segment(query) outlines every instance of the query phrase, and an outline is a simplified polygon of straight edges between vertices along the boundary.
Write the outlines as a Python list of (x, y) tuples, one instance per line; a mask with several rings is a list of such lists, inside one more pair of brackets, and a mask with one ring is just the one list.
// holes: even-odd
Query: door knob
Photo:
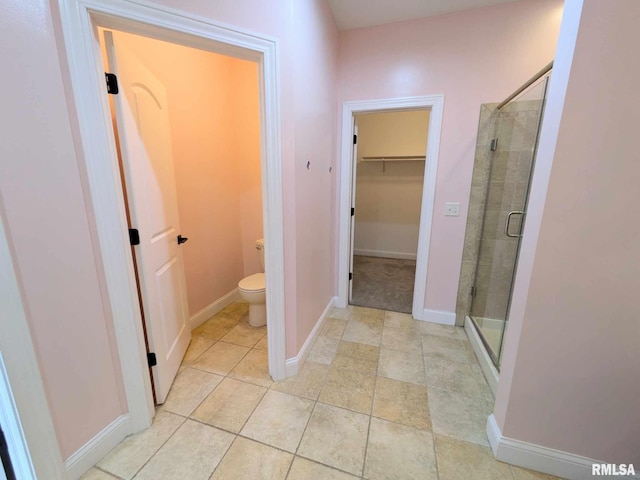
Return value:
[(179, 245), (184, 243), (188, 241), (188, 237), (183, 237), (182, 235), (178, 235), (177, 238), (177, 242)]

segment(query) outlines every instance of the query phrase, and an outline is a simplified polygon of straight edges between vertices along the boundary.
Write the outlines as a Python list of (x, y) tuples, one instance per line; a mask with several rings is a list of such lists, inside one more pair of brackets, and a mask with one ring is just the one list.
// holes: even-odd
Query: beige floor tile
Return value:
[(479, 377), (472, 369), (470, 365), (451, 361), (440, 358), (425, 356), (424, 361), (427, 386), (437, 388), (443, 390), (447, 390), (471, 396), (477, 395), (486, 397), (489, 392), (484, 390)]
[(191, 368), (185, 368), (176, 377), (165, 402), (162, 406), (162, 410), (178, 414), (184, 416), (189, 416), (193, 411), (211, 392), (222, 380), (222, 376)]
[(301, 457), (295, 457), (288, 476), (287, 475), (287, 480), (354, 480), (359, 478), (351, 475), (311, 461)]
[(486, 422), (493, 409), (493, 403), (483, 397), (469, 396), (454, 392), (446, 391), (434, 388), (428, 388), (429, 403), (433, 433), (446, 435), (461, 440), (485, 446), (489, 446), (486, 434)]
[(330, 369), (329, 365), (320, 364), (307, 360), (298, 374), (281, 381), (272, 383), (271, 389), (274, 390), (313, 400), (317, 400), (323, 385)]
[(440, 480), (466, 480), (470, 479), (481, 480), (511, 479), (510, 465), (495, 460), (490, 448), (436, 434), (435, 441)]
[(349, 319), (354, 320), (358, 320), (368, 322), (373, 322), (381, 326), (384, 320), (385, 312), (386, 311), (377, 309), (365, 307), (356, 306), (352, 306)]
[(382, 376), (419, 385), (425, 385), (425, 377), (423, 356), (419, 353), (412, 353), (404, 352), (382, 348), (380, 352), (380, 357), (378, 369), (378, 376)]
[(423, 386), (408, 383), (382, 377), (378, 377), (376, 383), (372, 415), (381, 418), (413, 427), (423, 429), (431, 429), (428, 401), (427, 388)]
[(207, 480), (216, 467), (234, 439), (234, 435), (223, 431), (188, 419), (140, 472), (134, 479), (139, 480), (182, 480), (186, 479), (193, 480)]
[(329, 317), (326, 321), (321, 331), (321, 335), (327, 337), (340, 339), (343, 334), (347, 324), (347, 320), (343, 319)]
[(327, 337), (321, 335), (316, 340), (309, 354), (308, 359), (310, 361), (327, 365), (331, 364), (338, 348), (339, 339)]
[(384, 348), (408, 352), (415, 353), (422, 353), (421, 340), (420, 334), (415, 330), (403, 328), (385, 327), (383, 330), (381, 345)]
[(95, 468), (93, 468), (85, 473), (79, 480), (119, 480), (118, 478)]
[(195, 419), (219, 428), (238, 433), (266, 392), (266, 388), (226, 377), (190, 416)]
[(219, 341), (198, 358), (192, 365), (192, 367), (221, 375), (227, 375), (242, 359), (249, 351), (249, 348), (230, 344), (225, 342)]
[(350, 318), (351, 312), (354, 307), (350, 305), (345, 308), (340, 308), (334, 307), (332, 311), (331, 312), (330, 317), (335, 318), (348, 320)]
[(247, 302), (237, 301), (232, 303), (219, 312), (214, 316), (219, 317), (234, 319), (240, 321), (245, 321), (248, 317), (249, 309), (249, 305)]
[(182, 365), (190, 365), (194, 361), (203, 353), (215, 343), (216, 341), (210, 338), (204, 336), (198, 335), (193, 335), (191, 342), (183, 359)]
[[(435, 345), (425, 345), (423, 342), (422, 347), (422, 352), (425, 357), (431, 357), (440, 358), (454, 362), (469, 364), (476, 361), (472, 351), (465, 348), (448, 348)], [(446, 337), (438, 337), (442, 339)]]
[(332, 368), (329, 373), (318, 399), (318, 401), (340, 407), (345, 408), (366, 414), (370, 414), (372, 405), (373, 396), (375, 385), (375, 376), (353, 370), (340, 368)]
[(380, 348), (376, 346), (367, 345), (360, 343), (351, 342), (343, 340), (339, 342), (336, 354), (340, 355), (372, 362), (378, 362), (379, 358)]
[(362, 320), (350, 320), (348, 323), (342, 338), (347, 341), (365, 344), (375, 346), (380, 346), (383, 326), (378, 323), (368, 323)]
[(434, 451), (432, 432), (417, 429), (376, 418), (372, 418), (368, 442), (366, 459), (364, 471), (364, 477), (368, 479), (393, 480), (411, 480), (418, 479), (425, 480), (438, 480)]
[(221, 339), (224, 342), (249, 347), (255, 346), (260, 339), (266, 335), (266, 326), (262, 327), (253, 327), (246, 323), (239, 323)]
[(160, 410), (154, 418), (152, 426), (141, 432), (130, 436), (120, 443), (98, 462), (97, 466), (106, 471), (125, 479), (131, 479), (179, 427), (185, 421), (184, 417)]
[(365, 415), (332, 406), (317, 403), (305, 432), (298, 450), (298, 454), (308, 458), (356, 475), (361, 475), (363, 466), (369, 421), (369, 417)]
[(266, 351), (268, 350), (268, 337), (269, 336), (265, 335), (258, 341), (254, 347), (256, 349)]
[(461, 339), (466, 339), (466, 335), (463, 328), (454, 326), (438, 324), (436, 323), (424, 321), (417, 321), (417, 327), (421, 334), (442, 336), (447, 337)]
[(234, 378), (266, 387), (269, 387), (273, 382), (269, 373), (268, 356), (267, 351), (252, 349), (229, 374), (230, 377)]
[(416, 329), (417, 321), (413, 319), (411, 314), (402, 313), (398, 312), (384, 311), (384, 326), (387, 327), (399, 328), (410, 329)]
[(214, 316), (192, 331), (193, 335), (201, 335), (215, 340), (219, 340), (223, 337), (238, 324), (238, 319), (220, 317)]
[(344, 368), (360, 372), (371, 375), (377, 375), (378, 360), (373, 361), (337, 354), (336, 355), (333, 360), (332, 365), (334, 367)]
[(451, 349), (462, 349), (466, 348), (464, 339), (451, 337), (447, 337), (435, 335), (426, 334), (421, 336), (423, 346), (430, 347), (439, 347)]
[(286, 477), (293, 455), (271, 447), (238, 436), (210, 480), (282, 480)]
[(526, 469), (514, 466), (510, 466), (513, 476), (513, 480), (562, 480), (561, 478), (547, 474)]
[(295, 453), (314, 406), (313, 401), (271, 390), (265, 395), (241, 431), (242, 435), (272, 446)]

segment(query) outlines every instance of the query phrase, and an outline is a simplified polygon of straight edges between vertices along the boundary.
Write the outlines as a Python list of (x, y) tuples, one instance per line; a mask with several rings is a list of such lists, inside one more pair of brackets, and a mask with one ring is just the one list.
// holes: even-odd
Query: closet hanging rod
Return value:
[(363, 161), (422, 161), (426, 160), (426, 156), (364, 156), (360, 158)]

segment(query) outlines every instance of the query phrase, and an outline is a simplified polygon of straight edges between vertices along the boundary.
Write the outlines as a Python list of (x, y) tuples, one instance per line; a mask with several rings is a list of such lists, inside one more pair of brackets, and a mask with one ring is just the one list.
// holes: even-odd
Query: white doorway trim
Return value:
[(96, 26), (126, 31), (188, 46), (257, 62), (259, 66), (261, 102), (261, 156), (264, 232), (266, 250), (267, 310), (269, 370), (274, 379), (285, 378), (284, 267), (280, 109), (278, 44), (276, 40), (214, 23), (208, 19), (177, 10), (136, 0), (58, 0), (71, 88), (80, 136), (81, 157), (84, 162), (99, 245), (119, 353), (132, 433), (150, 426), (154, 411), (139, 305), (128, 236), (124, 201), (118, 166), (117, 157)]
[(431, 109), (428, 133), (426, 159), (421, 210), (412, 314), (415, 319), (424, 320), (424, 306), (432, 223), (434, 206), (436, 178), (444, 100), (444, 95), (431, 95), (433, 96), (410, 97), (348, 102), (343, 103), (342, 120), (340, 193), (339, 216), (338, 293), (336, 306), (343, 308), (348, 304), (349, 261), (350, 251), (350, 222), (352, 175), (352, 146), (354, 115), (360, 113), (367, 113), (424, 109)]
[(0, 302), (3, 311), (0, 317), (0, 400), (0, 420), (9, 448), (12, 463), (17, 479), (34, 480), (38, 478), (49, 478), (53, 480), (62, 480), (64, 476), (62, 459), (50, 412), (32, 340), (27, 319), (2, 220), (0, 218)]

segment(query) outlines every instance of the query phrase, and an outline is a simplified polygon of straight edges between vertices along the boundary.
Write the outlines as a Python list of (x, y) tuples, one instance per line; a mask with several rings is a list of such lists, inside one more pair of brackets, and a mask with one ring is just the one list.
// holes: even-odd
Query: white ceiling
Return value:
[(507, 2), (516, 0), (328, 0), (339, 30), (346, 30), (356, 28), (367, 27), (387, 23), (435, 15)]

